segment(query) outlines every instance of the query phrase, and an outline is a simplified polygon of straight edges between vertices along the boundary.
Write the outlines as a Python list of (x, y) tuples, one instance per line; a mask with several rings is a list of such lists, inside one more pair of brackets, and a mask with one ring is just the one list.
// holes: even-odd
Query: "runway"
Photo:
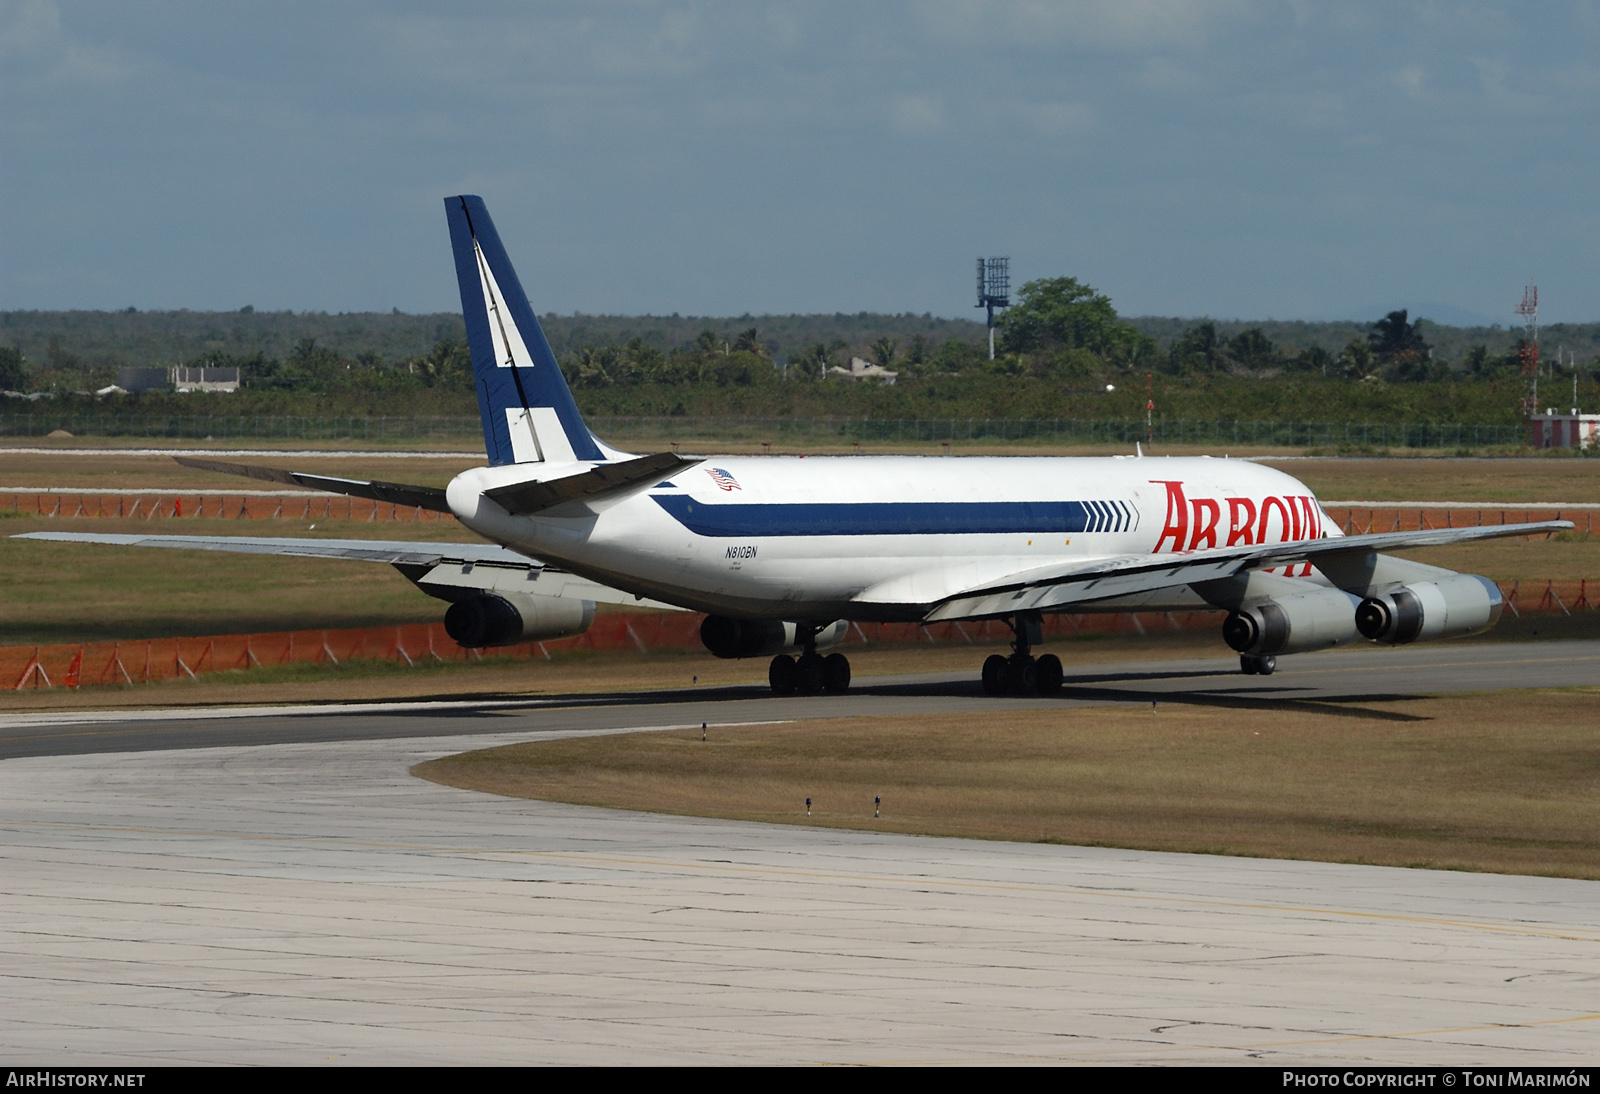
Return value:
[[(1066, 1063), (1591, 1064), (1600, 1023), (1600, 883), (1564, 880), (926, 838), (690, 819), (501, 799), (424, 783), (406, 773), (420, 759), (531, 736), (696, 723), (699, 701), (726, 725), (779, 702), (740, 695), (378, 712), (344, 720), (330, 713), (13, 726), (9, 733), (123, 731), (142, 737), (54, 738), (53, 755), (18, 756), (1, 763), (0, 1052), (31, 1063)], [(1498, 680), (1595, 682), (1594, 644), (1438, 647), (1387, 676), (1362, 653), (1309, 659), (1268, 679), (1216, 676), (1216, 663), (1110, 666), (1078, 677), (1071, 704), (1126, 701), (1163, 689), (1177, 701), (1344, 703), (1417, 689), (1420, 676), (1486, 687)], [(997, 711), (1028, 702), (984, 700), (963, 681), (882, 683), (846, 700), (870, 708)], [(203, 736), (228, 723), (299, 739), (256, 744)]]

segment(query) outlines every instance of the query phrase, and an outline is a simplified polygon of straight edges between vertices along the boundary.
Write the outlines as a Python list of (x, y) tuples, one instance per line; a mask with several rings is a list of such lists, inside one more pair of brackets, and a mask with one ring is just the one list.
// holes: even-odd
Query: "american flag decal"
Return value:
[(723, 469), (714, 467), (706, 468), (708, 474), (719, 488), (726, 492), (743, 489), (730, 473)]

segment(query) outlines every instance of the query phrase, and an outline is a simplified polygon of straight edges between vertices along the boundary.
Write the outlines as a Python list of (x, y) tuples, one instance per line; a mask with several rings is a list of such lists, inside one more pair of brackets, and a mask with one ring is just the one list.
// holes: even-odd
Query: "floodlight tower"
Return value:
[(1522, 346), (1519, 351), (1525, 383), (1523, 410), (1525, 417), (1532, 417), (1538, 413), (1537, 381), (1538, 377), (1538, 293), (1537, 286), (1531, 282), (1525, 289), (1523, 298), (1515, 311), (1524, 318), (1525, 334)]
[(994, 341), (995, 309), (1009, 307), (1009, 257), (978, 257), (977, 262), (977, 307), (987, 308), (989, 359), (994, 361), (995, 353)]

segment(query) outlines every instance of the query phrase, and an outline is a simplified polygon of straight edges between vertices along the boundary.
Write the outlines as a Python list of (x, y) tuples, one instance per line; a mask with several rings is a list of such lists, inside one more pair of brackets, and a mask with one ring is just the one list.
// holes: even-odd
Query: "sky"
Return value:
[(1121, 314), (1266, 319), (1369, 319), (1398, 306), (1445, 322), (1509, 322), (1530, 278), (1538, 283), (1543, 322), (1600, 320), (1600, 212), (1594, 200), (1600, 114), (1600, 9), (1591, 3), (1148, 0), (735, 3), (389, 3), (0, 1), (0, 309), (226, 309), (429, 312), (459, 307), (441, 198), (461, 192), (483, 195), (537, 311), (692, 315), (880, 311), (974, 317), (974, 257), (1009, 254), (1015, 283), (1070, 274), (1109, 294)]

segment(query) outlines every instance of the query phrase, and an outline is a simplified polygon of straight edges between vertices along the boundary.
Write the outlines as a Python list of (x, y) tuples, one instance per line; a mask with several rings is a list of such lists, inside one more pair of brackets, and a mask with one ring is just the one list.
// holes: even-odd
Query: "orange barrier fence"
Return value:
[[(300, 662), (341, 663), (348, 660), (385, 659), (413, 665), (429, 660), (546, 659), (563, 650), (631, 651), (700, 649), (700, 614), (683, 612), (616, 612), (599, 614), (587, 632), (571, 638), (477, 651), (463, 649), (445, 634), (442, 623), (111, 642), (0, 647), (0, 685), (14, 689), (139, 683), (197, 676), (205, 673)], [(1220, 629), (1221, 611), (1177, 613), (1052, 614), (1044, 618), (1045, 639), (1091, 633), (1145, 634)], [(934, 624), (852, 624), (844, 644), (997, 642), (1010, 639), (1010, 630), (1000, 621), (938, 623)], [(1597, 608), (1585, 581), (1513, 581), (1501, 585), (1509, 614), (1570, 614)]]
[[(0, 647), (0, 685), (15, 689), (141, 683), (298, 662), (333, 663), (364, 659), (396, 660), (412, 665), (429, 660), (542, 659), (564, 650), (627, 651), (642, 653), (667, 649), (700, 649), (699, 629), (703, 616), (685, 612), (600, 613), (583, 636), (476, 651), (463, 649), (446, 635), (442, 623), (52, 645)], [(1045, 620), (1046, 636), (1111, 632), (1143, 633), (1219, 626), (1220, 614), (1209, 612), (1177, 615), (1158, 613), (1052, 616)], [(902, 642), (973, 642), (1006, 640), (1011, 634), (1002, 622), (972, 623), (853, 625), (844, 643), (860, 645)]]
[[(318, 519), (351, 519), (377, 523), (455, 520), (450, 514), (357, 498), (306, 494), (207, 494), (158, 492), (96, 493), (0, 491), (0, 509), (51, 517), (109, 517), (153, 519), (200, 517), (247, 520), (284, 519), (299, 521)], [(1346, 533), (1359, 533), (1477, 526), (1557, 519), (1573, 520), (1579, 531), (1593, 533), (1595, 508), (1566, 510), (1547, 508), (1330, 507), (1326, 510)]]
[(1559, 614), (1570, 615), (1578, 611), (1594, 611), (1598, 605), (1594, 601), (1600, 598), (1600, 588), (1594, 599), (1588, 595), (1586, 578), (1575, 581), (1516, 581), (1500, 584), (1506, 611), (1515, 616), (1526, 614)]
[(0, 492), (0, 509), (49, 517), (73, 517), (161, 519), (199, 517), (246, 520), (285, 519), (299, 521), (319, 519), (349, 519), (379, 522), (455, 521), (454, 515), (418, 508), (343, 496), (303, 494), (268, 495), (252, 494), (93, 493), (47, 492)]
[(1578, 532), (1593, 533), (1595, 510), (1591, 508), (1562, 510), (1553, 508), (1465, 508), (1409, 507), (1405, 508), (1327, 507), (1326, 511), (1346, 534), (1356, 534), (1471, 527), (1563, 519), (1573, 521)]

